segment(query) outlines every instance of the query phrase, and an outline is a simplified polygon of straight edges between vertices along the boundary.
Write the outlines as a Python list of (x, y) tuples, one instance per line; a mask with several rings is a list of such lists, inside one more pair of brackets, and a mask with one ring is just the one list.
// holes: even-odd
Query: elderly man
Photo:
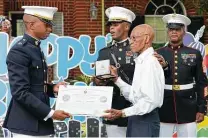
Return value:
[[(135, 14), (131, 11), (125, 8), (121, 7), (114, 6), (107, 9), (106, 10), (106, 14), (109, 19), (107, 24), (110, 28), (110, 32), (112, 36), (113, 41), (109, 46), (105, 48), (100, 50), (99, 53), (98, 61), (108, 59), (110, 60), (110, 64), (113, 65), (117, 66), (119, 69), (119, 74), (124, 81), (130, 84), (131, 84), (133, 76), (135, 63), (134, 64), (134, 59), (137, 55), (130, 50), (130, 44), (128, 34), (132, 21), (135, 19)], [(131, 103), (125, 99), (123, 95), (121, 94), (120, 89), (116, 86), (114, 82), (109, 79), (103, 80), (96, 78), (95, 77), (94, 82), (97, 86), (103, 86), (101, 85), (110, 86), (114, 86), (113, 95), (112, 108), (118, 109), (122, 109), (130, 106)], [(108, 137), (125, 137), (126, 135), (127, 118), (121, 118), (121, 117), (114, 120), (104, 120), (104, 124), (106, 124), (106, 128)], [(113, 55), (115, 58), (112, 57), (112, 53)]]
[(127, 129), (127, 137), (159, 137), (159, 127), (160, 129), (159, 123), (160, 123), (158, 111), (158, 107), (162, 107), (161, 106), (163, 102), (164, 86), (164, 73), (162, 68), (156, 57), (153, 56), (154, 51), (152, 47), (152, 43), (154, 36), (154, 32), (152, 27), (146, 24), (142, 24), (135, 27), (132, 32), (130, 37), (131, 47), (131, 51), (140, 54), (135, 60), (135, 70), (132, 85), (126, 83), (118, 76), (116, 67), (111, 66), (111, 74), (117, 77), (114, 80), (116, 85), (121, 89), (122, 93), (125, 97), (134, 104), (130, 107), (121, 110), (112, 109), (105, 111), (110, 114), (103, 116), (109, 119), (114, 119), (120, 117), (129, 117)]
[(18, 42), (11, 48), (9, 52), (6, 60), (8, 68), (9, 80), (11, 91), (12, 97), (3, 126), (5, 128), (9, 129), (13, 134), (13, 138), (33, 138), (37, 137), (48, 136), (54, 133), (53, 123), (52, 119), (61, 120), (70, 117), (70, 114), (65, 112), (61, 110), (54, 110), (50, 108), (49, 97), (54, 97), (54, 93), (58, 93), (59, 86), (65, 83), (61, 82), (55, 85), (47, 83), (47, 67), (43, 52), (41, 51), (40, 44), (40, 40), (44, 40), (48, 37), (52, 30), (52, 25), (53, 15), (58, 9), (54, 7), (28, 6), (22, 7), (25, 9), (23, 19), (26, 29), (26, 31), (22, 39)]
[[(161, 60), (164, 60), (164, 63), (166, 63), (165, 72), (165, 87), (164, 102), (159, 112), (161, 122), (160, 133), (160, 137), (171, 137), (176, 130), (179, 137), (197, 137), (196, 132), (196, 123), (203, 121), (206, 108), (205, 107), (204, 91), (204, 87), (207, 86), (207, 80), (205, 75), (202, 69), (202, 57), (200, 51), (183, 45), (182, 41), (185, 34), (185, 27), (191, 23), (190, 19), (184, 15), (176, 14), (168, 14), (163, 17), (163, 22), (167, 23), (169, 43), (168, 45), (156, 51), (161, 55), (162, 55)], [(193, 87), (195, 83), (195, 88)]]

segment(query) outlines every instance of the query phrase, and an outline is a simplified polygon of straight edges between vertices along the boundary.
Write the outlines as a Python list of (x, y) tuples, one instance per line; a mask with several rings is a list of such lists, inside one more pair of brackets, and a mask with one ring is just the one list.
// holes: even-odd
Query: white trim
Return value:
[(150, 0), (145, 9), (145, 11), (146, 11), (149, 4), (152, 3), (156, 8), (156, 10), (155, 9), (154, 15), (156, 15), (156, 12), (158, 9), (164, 6), (170, 7), (174, 12), (174, 7), (178, 4), (180, 4), (181, 7), (184, 15), (188, 14), (186, 13), (186, 9), (184, 5), (180, 0), (176, 1), (177, 2), (173, 5), (175, 6), (171, 6), (166, 3), (166, 0), (164, 0), (164, 3), (158, 6), (151, 0)]
[(174, 9), (169, 5), (161, 5), (155, 10), (154, 15), (156, 15), (156, 14), (159, 9), (159, 8), (164, 7), (168, 7), (172, 9), (174, 12)]
[(165, 16), (163, 15), (145, 15), (145, 17), (153, 17), (157, 18), (160, 17), (158, 18)]
[[(151, 1), (153, 0), (149, 1), (157, 8), (159, 7), (153, 2)], [(149, 4), (149, 3), (148, 2), (148, 4)]]
[(184, 5), (181, 1), (178, 1), (181, 7), (182, 7), (183, 13), (186, 17), (187, 14), (186, 9)]
[(178, 0), (173, 7), (175, 7), (179, 2)]

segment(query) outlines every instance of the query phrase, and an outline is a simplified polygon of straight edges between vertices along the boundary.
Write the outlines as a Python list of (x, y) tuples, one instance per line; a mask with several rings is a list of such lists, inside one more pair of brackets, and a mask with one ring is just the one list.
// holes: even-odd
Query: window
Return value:
[(162, 18), (164, 15), (174, 13), (182, 14), (186, 14), (184, 5), (183, 4), (180, 0), (150, 0), (146, 8), (145, 15), (145, 23), (150, 25), (154, 28), (155, 32), (155, 37), (153, 42), (158, 44), (167, 42), (168, 40), (167, 35), (166, 24), (163, 23)]

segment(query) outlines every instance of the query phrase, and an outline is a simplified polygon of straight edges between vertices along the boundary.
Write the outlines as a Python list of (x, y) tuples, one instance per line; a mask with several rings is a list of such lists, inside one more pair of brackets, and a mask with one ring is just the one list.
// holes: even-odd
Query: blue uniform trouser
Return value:
[(128, 121), (127, 132), (127, 137), (159, 137), (160, 123), (159, 115), (158, 113), (158, 109), (154, 109), (153, 111), (147, 114), (143, 115), (137, 115), (129, 117)]

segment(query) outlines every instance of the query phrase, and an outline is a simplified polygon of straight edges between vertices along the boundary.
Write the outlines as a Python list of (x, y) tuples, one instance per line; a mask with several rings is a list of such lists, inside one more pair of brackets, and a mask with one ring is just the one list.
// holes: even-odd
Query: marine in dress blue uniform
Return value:
[[(41, 50), (40, 45), (40, 41), (30, 35), (25, 33), (22, 39), (13, 46), (10, 50), (8, 54), (6, 62), (8, 67), (9, 81), (11, 90), (12, 98), (10, 103), (8, 109), (4, 123), (3, 127), (8, 129), (12, 132), (16, 134), (22, 134), (22, 136), (26, 135), (31, 136), (43, 136), (53, 134), (54, 132), (53, 122), (51, 117), (54, 113), (50, 107), (49, 97), (54, 97), (54, 87), (55, 85), (47, 83), (47, 67), (43, 52)], [(47, 24), (52, 25), (53, 14), (57, 11), (57, 8), (53, 7), (25, 6), (25, 14), (31, 15), (39, 18), (39, 19)]]
[[(169, 43), (168, 45), (157, 50), (158, 53), (163, 56), (166, 61), (168, 66), (164, 69), (165, 73), (165, 84), (164, 100), (163, 105), (160, 109), (159, 112), (161, 124), (161, 137), (171, 137), (171, 134), (168, 134), (169, 132), (173, 134), (174, 130), (178, 130), (178, 136), (192, 137), (196, 137), (196, 125), (195, 121), (197, 121), (197, 113), (204, 114), (206, 110), (205, 106), (204, 91), (204, 87), (207, 86), (207, 80), (205, 75), (202, 69), (202, 57), (199, 51), (195, 49), (185, 46), (181, 43), (177, 46), (173, 46)], [(167, 24), (168, 29), (173, 29), (172, 31), (179, 29), (179, 30), (186, 26), (190, 24), (190, 20), (186, 16), (177, 14), (170, 14), (163, 17), (163, 21)]]

